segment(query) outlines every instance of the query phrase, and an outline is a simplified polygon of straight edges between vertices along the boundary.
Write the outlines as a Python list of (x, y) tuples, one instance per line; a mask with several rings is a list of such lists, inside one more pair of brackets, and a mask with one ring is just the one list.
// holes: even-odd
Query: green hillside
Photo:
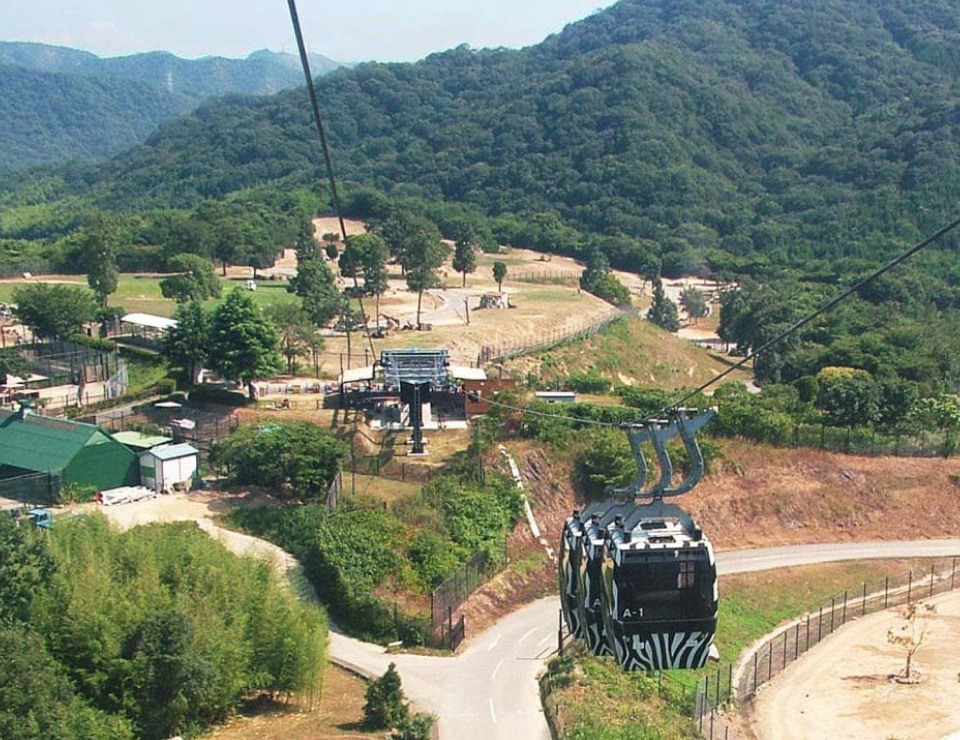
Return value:
[[(780, 258), (875, 255), (878, 240), (910, 240), (940, 220), (960, 195), (960, 106), (955, 69), (960, 36), (950, 0), (911, 3), (906, 0), (704, 0), (623, 0), (535, 46), (517, 51), (455, 49), (412, 64), (367, 64), (323, 78), (319, 89), (339, 173), (346, 179), (410, 195), (470, 203), (491, 215), (554, 213), (579, 229), (658, 242), (666, 270), (679, 273), (725, 260), (712, 249), (737, 257), (758, 253)], [(291, 91), (268, 98), (211, 102), (85, 178), (103, 204), (126, 206), (194, 201), (286, 176), (313, 177), (319, 162), (302, 94)], [(567, 247), (563, 234), (552, 240), (558, 252)]]
[(0, 65), (0, 166), (15, 168), (29, 165), (67, 160), (89, 160), (102, 159), (128, 148), (147, 138), (162, 121), (186, 112), (196, 105), (196, 100), (185, 95), (171, 94), (145, 84), (123, 79), (98, 79), (34, 71), (17, 67)]
[[(245, 59), (232, 59), (220, 57), (205, 57), (198, 59), (184, 59), (167, 52), (159, 51), (114, 57), (102, 58), (87, 51), (36, 43), (0, 42), (0, 63), (41, 71), (100, 78), (108, 77), (130, 79), (172, 92), (201, 97), (231, 93), (250, 94), (270, 94), (301, 85), (303, 79), (299, 58), (287, 53), (276, 53), (265, 49), (253, 52)], [(318, 54), (311, 54), (311, 70), (319, 76), (338, 68), (340, 64)]]

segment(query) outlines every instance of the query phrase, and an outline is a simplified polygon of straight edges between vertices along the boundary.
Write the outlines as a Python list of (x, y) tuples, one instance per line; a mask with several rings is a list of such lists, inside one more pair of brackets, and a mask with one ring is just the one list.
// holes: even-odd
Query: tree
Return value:
[(453, 260), (453, 269), (462, 274), (462, 287), (466, 286), (466, 275), (475, 271), (477, 267), (476, 255), (477, 239), (474, 229), (469, 222), (464, 221), (459, 224), (456, 230), (457, 235)]
[(315, 232), (313, 224), (310, 220), (305, 218), (300, 221), (295, 242), (298, 264), (314, 260), (320, 260), (320, 247), (315, 236)]
[(704, 294), (700, 289), (694, 287), (690, 287), (682, 290), (680, 297), (680, 304), (695, 325), (701, 317), (707, 314), (708, 306)]
[(343, 297), (337, 289), (333, 273), (323, 261), (312, 260), (298, 265), (297, 274), (289, 281), (287, 290), (301, 298), (304, 310), (311, 321), (318, 327), (326, 326), (335, 317), (342, 313), (345, 301)]
[(507, 274), (507, 264), (501, 261), (495, 261), (493, 267), (493, 276), (498, 285), (498, 291), (502, 291), (502, 284)]
[(212, 448), (211, 457), (213, 462), (227, 465), (238, 482), (271, 488), (281, 496), (315, 500), (326, 493), (327, 488), (337, 473), (342, 459), (349, 448), (329, 431), (308, 422), (272, 422), (270, 427), (244, 426), (229, 437), (219, 442)]
[(241, 253), (240, 247), (243, 237), (242, 230), (239, 224), (232, 218), (225, 218), (214, 225), (215, 234), (213, 238), (213, 256), (221, 263), (222, 275), (226, 276), (228, 263), (237, 261)]
[(11, 516), (0, 516), (0, 627), (27, 619), (29, 606), (35, 595), (49, 583), (55, 571), (55, 564), (47, 549), (46, 542), (31, 527), (19, 525)]
[(401, 684), (401, 679), (394, 663), (390, 663), (384, 675), (372, 681), (366, 691), (366, 702), (363, 708), (364, 714), (364, 725), (371, 730), (380, 730), (400, 727), (407, 719), (409, 715), (409, 707), (406, 703)]
[(0, 350), (0, 381), (5, 381), (9, 375), (22, 376), (30, 373), (31, 369), (31, 363), (19, 352), (12, 349)]
[(948, 457), (956, 452), (960, 438), (960, 395), (954, 394), (945, 394), (936, 398), (925, 398), (918, 402), (910, 417), (922, 427), (939, 429), (944, 435), (944, 456)]
[(41, 339), (67, 339), (80, 331), (85, 323), (93, 320), (97, 312), (97, 304), (93, 294), (88, 290), (79, 287), (59, 284), (36, 283), (17, 287), (13, 293), (13, 300), (16, 304), (15, 315)]
[(666, 294), (663, 287), (662, 281), (659, 277), (654, 280), (653, 302), (645, 317), (653, 323), (670, 332), (677, 332), (680, 327), (677, 306)]
[(280, 370), (279, 343), (276, 328), (255, 304), (247, 291), (237, 288), (232, 291), (213, 313), (209, 346), (210, 365), (222, 378), (236, 379), (248, 385), (250, 397), (254, 398), (253, 382), (257, 379), (274, 375)]
[(191, 301), (202, 301), (207, 299), (220, 297), (222, 290), (222, 283), (215, 273), (213, 265), (209, 260), (194, 254), (178, 254), (169, 261), (169, 269), (176, 273), (160, 280), (161, 291), (164, 297), (173, 299), (180, 303)]
[(178, 323), (165, 332), (163, 342), (163, 352), (170, 362), (183, 368), (192, 383), (196, 381), (198, 371), (207, 357), (208, 346), (210, 339), (210, 319), (199, 300), (179, 304), (173, 317)]
[(375, 302), (375, 321), (378, 333), (380, 326), (379, 320), (380, 312), (380, 298), (389, 289), (388, 274), (386, 265), (389, 258), (389, 251), (383, 240), (375, 234), (369, 234), (363, 251), (362, 264), (364, 279), (364, 289), (366, 293), (374, 296)]
[(310, 354), (311, 338), (317, 334), (316, 329), (311, 323), (303, 308), (296, 303), (286, 302), (270, 305), (266, 310), (267, 315), (277, 327), (279, 336), (280, 351), (286, 360), (288, 374), (295, 373), (296, 358)]
[(586, 266), (580, 278), (580, 287), (584, 290), (596, 294), (597, 286), (602, 278), (611, 272), (610, 265), (605, 253), (599, 247), (594, 247), (589, 253), (587, 259)]
[(901, 607), (898, 612), (902, 622), (898, 627), (888, 630), (887, 637), (887, 643), (904, 649), (906, 653), (904, 669), (897, 677), (907, 683), (914, 683), (913, 668), (913, 658), (922, 645), (927, 632), (929, 618), (937, 611), (935, 606), (918, 601)]
[(819, 388), (817, 402), (817, 407), (824, 411), (831, 423), (851, 429), (856, 426), (872, 424), (878, 420), (880, 415), (880, 394), (878, 385), (871, 374), (865, 370), (843, 367), (827, 367), (822, 369), (818, 375)]
[(95, 212), (86, 218), (83, 228), (83, 252), (86, 258), (87, 279), (89, 287), (94, 291), (101, 307), (106, 307), (110, 295), (116, 291), (118, 284), (117, 252), (119, 243), (119, 227), (115, 219), (101, 212)]
[(431, 228), (415, 232), (407, 243), (404, 253), (404, 262), (406, 266), (406, 279), (409, 290), (418, 291), (417, 316), (417, 328), (421, 327), (421, 313), (423, 292), (428, 288), (435, 287), (439, 284), (436, 270), (443, 264), (447, 251), (440, 239), (439, 233), (431, 223)]

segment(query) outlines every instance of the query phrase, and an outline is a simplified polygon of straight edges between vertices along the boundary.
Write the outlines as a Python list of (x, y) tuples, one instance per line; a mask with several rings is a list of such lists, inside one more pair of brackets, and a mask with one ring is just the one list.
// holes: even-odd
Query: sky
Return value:
[[(209, 55), (241, 57), (256, 49), (296, 52), (288, 11), (285, 0), (49, 0), (38, 5), (35, 0), (0, 0), (0, 41), (34, 41), (88, 50), (105, 57), (162, 49), (187, 58)], [(466, 43), (475, 48), (503, 46), (518, 47), (533, 44), (603, 6), (611, 4), (609, 0), (354, 0), (298, 0), (298, 10), (309, 50), (343, 62), (376, 61), (413, 61), (432, 53)]]

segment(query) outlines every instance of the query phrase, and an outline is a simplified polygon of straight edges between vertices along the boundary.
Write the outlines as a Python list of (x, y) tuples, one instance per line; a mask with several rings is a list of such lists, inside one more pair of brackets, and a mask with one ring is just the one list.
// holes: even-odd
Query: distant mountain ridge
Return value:
[[(232, 93), (249, 94), (270, 94), (301, 85), (303, 80), (298, 57), (290, 54), (261, 50), (253, 52), (245, 60), (212, 56), (195, 59), (184, 59), (164, 51), (158, 51), (106, 58), (82, 50), (29, 42), (0, 42), (0, 64), (11, 65), (42, 72), (66, 74), (97, 78), (109, 77), (130, 79), (155, 86), (168, 92), (203, 97)], [(318, 77), (328, 73), (342, 65), (319, 54), (310, 54), (312, 73)]]

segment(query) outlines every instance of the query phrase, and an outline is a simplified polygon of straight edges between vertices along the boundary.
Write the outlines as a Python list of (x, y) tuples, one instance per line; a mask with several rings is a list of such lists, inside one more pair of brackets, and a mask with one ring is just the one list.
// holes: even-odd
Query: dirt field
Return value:
[(895, 612), (883, 612), (863, 618), (845, 626), (777, 677), (760, 694), (753, 711), (753, 726), (761, 740), (849, 740), (897, 738), (901, 740), (937, 740), (960, 728), (960, 684), (957, 671), (960, 664), (960, 593), (954, 592), (928, 600), (937, 606), (937, 613), (930, 618), (926, 638), (914, 660), (927, 678), (919, 685), (902, 685), (892, 682), (889, 677), (903, 668), (904, 650), (888, 645), (886, 638), (887, 630), (901, 623)]
[(325, 671), (322, 697), (320, 706), (314, 710), (308, 711), (278, 708), (268, 709), (241, 714), (224, 726), (205, 736), (206, 740), (326, 740), (331, 737), (340, 740), (383, 738), (383, 732), (366, 733), (359, 730), (367, 684), (361, 679), (334, 665), (329, 665)]

